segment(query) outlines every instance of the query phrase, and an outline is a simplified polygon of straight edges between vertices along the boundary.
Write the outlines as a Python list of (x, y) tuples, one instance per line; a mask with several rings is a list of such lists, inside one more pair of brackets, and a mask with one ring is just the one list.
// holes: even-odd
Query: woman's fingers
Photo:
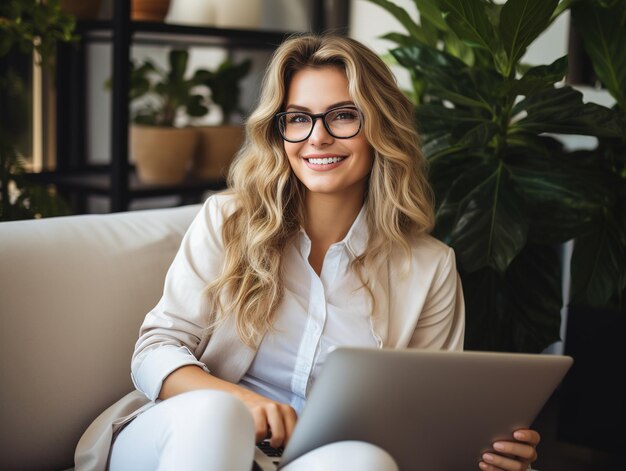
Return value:
[(256, 442), (260, 442), (268, 436), (268, 431), (271, 431), (270, 445), (273, 447), (278, 447), (286, 445), (294, 429), (297, 418), (297, 414), (293, 408), (285, 404), (268, 401), (251, 409), (255, 425), (256, 433)]
[(534, 462), (537, 458), (536, 447), (541, 438), (538, 432), (528, 429), (521, 429), (514, 432), (514, 438), (518, 441), (498, 441), (493, 444), (493, 452), (484, 453), (478, 467), (485, 471), (525, 471), (530, 463)]
[(484, 453), (482, 456), (483, 461), (478, 464), (480, 468), (485, 471), (500, 471), (504, 470), (509, 471), (525, 471), (529, 467), (527, 463), (493, 453)]
[(265, 439), (268, 433), (268, 422), (266, 414), (264, 408), (260, 406), (250, 408), (253, 419), (255, 427), (255, 443), (259, 443)]
[(271, 431), (270, 445), (273, 447), (278, 447), (286, 445), (293, 432), (297, 418), (297, 414), (293, 408), (285, 404), (274, 403), (274, 407), (269, 408), (268, 413), (269, 424)]
[(541, 439), (540, 435), (537, 431), (529, 429), (521, 429), (514, 432), (514, 438), (519, 441), (527, 443), (534, 446), (538, 445)]
[(286, 433), (286, 429), (283, 416), (283, 411), (278, 403), (269, 403), (265, 408), (267, 415), (269, 427), (271, 431), (270, 445), (275, 448), (276, 448), (284, 444)]
[(536, 460), (537, 454), (534, 446), (525, 443), (502, 441), (493, 443), (494, 450), (498, 453), (509, 455), (515, 458), (520, 458), (528, 463)]

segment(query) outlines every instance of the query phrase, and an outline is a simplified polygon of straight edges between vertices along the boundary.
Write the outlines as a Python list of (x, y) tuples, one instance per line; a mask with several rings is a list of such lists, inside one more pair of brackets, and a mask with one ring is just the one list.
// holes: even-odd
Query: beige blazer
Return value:
[[(420, 236), (412, 242), (411, 260), (407, 265), (406, 254), (399, 249), (381, 266), (372, 282), (372, 289), (376, 303), (376, 312), (373, 316), (372, 323), (376, 336), (381, 339), (383, 348), (419, 348), (439, 350), (462, 350), (464, 333), (464, 305), (461, 285), (456, 269), (454, 253), (449, 247), (429, 236)], [(102, 471), (106, 469), (111, 444), (117, 432), (140, 413), (155, 405), (142, 392), (133, 391), (104, 411), (89, 427), (79, 441), (75, 455), (76, 470)], [(194, 355), (215, 376), (237, 384), (253, 362), (256, 351), (244, 345), (238, 338), (233, 318), (215, 331), (210, 337), (200, 340), (197, 345), (185, 345)], [(214, 210), (222, 205), (224, 196), (208, 200), (197, 218), (210, 217), (222, 212)], [(219, 234), (220, 221), (202, 221), (203, 227), (208, 222), (215, 228), (214, 234)], [(186, 250), (184, 238), (180, 251)], [(181, 320), (171, 319), (174, 324)]]

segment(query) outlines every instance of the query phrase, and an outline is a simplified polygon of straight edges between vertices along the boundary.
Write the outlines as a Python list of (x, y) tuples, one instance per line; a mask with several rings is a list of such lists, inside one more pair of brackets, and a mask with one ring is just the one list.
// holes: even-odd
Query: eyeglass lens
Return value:
[[(327, 112), (322, 117), (326, 128), (333, 137), (340, 138), (349, 138), (354, 136), (359, 132), (361, 125), (361, 116), (357, 109), (351, 108), (338, 108)], [(314, 125), (315, 119), (309, 114), (302, 112), (288, 112), (279, 117), (279, 126), (281, 133), (286, 140), (295, 142), (307, 139), (311, 133)]]

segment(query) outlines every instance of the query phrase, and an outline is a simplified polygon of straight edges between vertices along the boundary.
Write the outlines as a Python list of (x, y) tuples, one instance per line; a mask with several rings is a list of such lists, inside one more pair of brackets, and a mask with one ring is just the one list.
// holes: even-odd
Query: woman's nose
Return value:
[(329, 134), (324, 125), (321, 119), (316, 119), (313, 125), (313, 129), (309, 138), (309, 142), (313, 145), (317, 146), (332, 143), (333, 137)]

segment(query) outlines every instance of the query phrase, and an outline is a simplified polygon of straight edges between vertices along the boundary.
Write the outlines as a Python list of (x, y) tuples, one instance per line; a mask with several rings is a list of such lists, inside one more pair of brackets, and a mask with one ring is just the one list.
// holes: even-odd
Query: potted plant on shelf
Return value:
[(181, 182), (185, 177), (191, 165), (196, 147), (198, 135), (195, 127), (175, 127), (178, 112), (184, 112), (189, 118), (201, 117), (208, 113), (206, 92), (198, 93), (198, 87), (203, 88), (209, 72), (203, 69), (197, 69), (191, 78), (185, 77), (188, 61), (188, 52), (184, 50), (170, 50), (168, 57), (169, 70), (164, 70), (158, 67), (149, 59), (139, 64), (133, 63), (131, 70), (130, 89), (130, 100), (136, 104), (132, 112), (132, 124), (130, 132), (130, 141), (131, 155), (136, 165), (139, 177), (143, 182), (153, 184), (173, 184)]
[(197, 176), (207, 179), (217, 179), (224, 178), (228, 170), (231, 161), (243, 143), (244, 133), (243, 127), (239, 124), (232, 124), (233, 117), (237, 114), (242, 114), (240, 107), (240, 82), (248, 74), (251, 64), (250, 59), (236, 64), (227, 59), (213, 72), (209, 72), (204, 83), (209, 89), (211, 102), (220, 107), (222, 112), (222, 124), (217, 126), (208, 126), (199, 128), (200, 140), (195, 166), (195, 172)]
[(12, 68), (8, 57), (21, 58), (34, 54), (38, 65), (53, 68), (57, 43), (74, 41), (76, 37), (73, 33), (75, 26), (75, 19), (62, 11), (58, 0), (51, 0), (44, 2), (33, 0), (12, 0), (0, 4), (0, 77), (0, 217), (1, 221), (63, 215), (69, 213), (67, 205), (53, 190), (31, 183), (25, 176), (26, 161), (18, 150), (18, 143), (28, 125), (28, 93), (22, 77)]
[(131, 5), (131, 18), (136, 21), (162, 22), (167, 15), (170, 4), (170, 0), (132, 0)]
[[(398, 45), (390, 54), (411, 73), (418, 126), (429, 163), (437, 203), (435, 235), (455, 248), (465, 291), (467, 314), (466, 346), (471, 349), (538, 352), (559, 339), (562, 267), (558, 254), (558, 244), (589, 234), (601, 218), (623, 231), (623, 223), (609, 210), (603, 185), (589, 173), (598, 171), (599, 162), (584, 152), (569, 152), (554, 134), (577, 134), (617, 140), (624, 134), (618, 111), (582, 101), (582, 94), (561, 82), (567, 71), (567, 56), (550, 64), (528, 67), (520, 62), (528, 46), (572, 3), (567, 0), (508, 0), (504, 5), (478, 0), (415, 1), (420, 13), (420, 23), (413, 21), (404, 9), (387, 0), (370, 0), (392, 13), (407, 30), (384, 36)], [(624, 252), (624, 231), (611, 255), (593, 259), (609, 268), (622, 261), (613, 257)]]

